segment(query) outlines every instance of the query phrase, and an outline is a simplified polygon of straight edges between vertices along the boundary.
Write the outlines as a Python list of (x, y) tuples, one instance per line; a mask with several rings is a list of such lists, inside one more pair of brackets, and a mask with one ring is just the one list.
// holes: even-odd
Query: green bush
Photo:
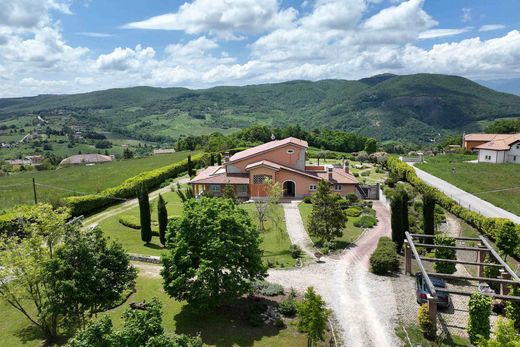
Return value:
[(284, 294), (284, 290), (282, 286), (279, 284), (273, 283), (266, 281), (255, 281), (253, 284), (252, 289), (253, 287), (253, 292), (260, 295), (269, 296), (275, 296)]
[[(68, 197), (64, 199), (66, 206), (69, 207), (73, 216), (86, 215), (96, 210), (121, 201), (125, 199), (134, 198), (136, 193), (137, 188), (143, 181), (149, 190), (156, 187), (159, 187), (161, 183), (168, 179), (177, 177), (182, 173), (186, 171), (188, 166), (188, 160), (185, 159), (173, 164), (139, 174), (126, 180), (118, 186), (106, 189), (98, 194)], [(209, 159), (209, 155), (205, 153), (192, 156), (192, 163), (195, 165), (201, 165), (207, 163)]]
[(354, 226), (362, 228), (371, 228), (373, 227), (377, 224), (377, 220), (374, 216), (370, 215), (364, 215), (354, 222)]
[(137, 217), (126, 215), (121, 215), (119, 218), (119, 223), (125, 226), (134, 229), (138, 229), (138, 231), (141, 227), (139, 219)]
[(364, 177), (370, 176), (370, 170), (368, 170), (361, 172), (360, 175)]
[[(435, 270), (440, 273), (453, 274), (456, 270), (456, 263), (440, 262), (435, 262), (433, 265)], [(434, 257), (442, 259), (456, 259), (456, 249), (434, 248)], [(454, 246), (456, 245), (455, 239), (444, 233), (435, 235), (434, 242), (435, 245)]]
[(359, 201), (359, 197), (354, 193), (348, 193), (345, 197), (345, 199), (351, 203), (355, 203)]
[(262, 326), (264, 324), (264, 320), (263, 316), (264, 314), (267, 310), (267, 304), (258, 302), (255, 302), (249, 306), (246, 316), (248, 323), (253, 326), (256, 327)]
[(291, 257), (295, 259), (300, 258), (302, 254), (302, 250), (298, 245), (292, 244), (289, 248), (290, 254), (291, 252)]
[(311, 204), (312, 203), (312, 199), (311, 196), (306, 196), (303, 198), (303, 202), (307, 204)]
[(358, 217), (360, 216), (362, 212), (362, 208), (358, 206), (353, 206), (346, 209), (345, 212), (348, 217)]
[[(496, 236), (497, 230), (499, 230), (510, 220), (502, 218), (491, 218), (483, 216), (478, 213), (461, 206), (454, 200), (438, 190), (429, 186), (417, 176), (414, 169), (407, 164), (401, 161), (396, 157), (389, 157), (386, 166), (395, 179), (407, 181), (413, 186), (423, 195), (427, 190), (432, 193), (435, 199), (436, 203), (456, 216), (462, 219), (481, 233), (494, 240)], [(517, 232), (520, 233), (520, 225), (516, 225)], [(515, 254), (520, 257), (520, 251), (516, 250)]]
[(490, 333), (490, 326), (491, 304), (492, 302), (491, 297), (486, 296), (478, 292), (474, 292), (470, 297), (469, 304), (469, 310), (468, 333), (471, 342), (475, 345), (480, 338), (489, 339)]
[(429, 316), (429, 310), (428, 305), (427, 303), (420, 305), (418, 312), (418, 319), (420, 328), (424, 335), (427, 339), (431, 340), (435, 338), (436, 328), (435, 324), (432, 321)]
[(381, 237), (378, 242), (377, 248), (373, 253), (370, 258), (371, 271), (376, 274), (381, 275), (385, 275), (389, 273), (396, 272), (399, 270), (399, 260), (397, 254), (395, 245), (390, 238), (386, 237)]
[(297, 311), (297, 305), (296, 301), (292, 298), (288, 298), (280, 302), (279, 306), (279, 310), (281, 314), (287, 317), (293, 317), (296, 315)]

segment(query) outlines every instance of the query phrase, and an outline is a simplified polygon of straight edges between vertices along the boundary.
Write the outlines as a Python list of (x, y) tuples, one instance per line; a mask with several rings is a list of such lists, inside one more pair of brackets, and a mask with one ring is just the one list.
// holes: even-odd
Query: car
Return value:
[[(416, 292), (417, 302), (420, 304), (427, 303), (427, 295), (431, 294), (428, 288), (423, 276), (421, 272), (415, 274), (416, 280)], [(442, 292), (437, 292), (437, 306), (441, 307), (446, 308), (450, 306), (450, 297), (448, 293)], [(440, 278), (430, 276), (429, 278), (434, 286), (440, 288), (445, 288), (446, 284), (444, 280)]]
[(490, 287), (488, 283), (484, 282), (479, 282), (478, 287), (478, 291), (483, 294), (496, 294), (494, 290)]

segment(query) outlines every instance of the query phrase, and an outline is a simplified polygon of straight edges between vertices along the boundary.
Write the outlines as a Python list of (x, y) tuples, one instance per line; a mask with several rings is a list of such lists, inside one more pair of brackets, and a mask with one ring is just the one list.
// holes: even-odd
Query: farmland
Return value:
[(48, 171), (30, 171), (14, 174), (10, 176), (0, 177), (0, 210), (11, 208), (18, 204), (28, 204), (33, 203), (32, 178), (35, 178), (37, 184), (37, 194), (38, 202), (48, 202), (53, 203), (66, 196), (96, 193), (120, 183), (126, 179), (143, 172), (171, 164), (187, 157), (188, 152), (179, 152), (172, 154), (126, 160), (91, 166), (77, 166)]
[(520, 215), (520, 166), (515, 164), (502, 164), (470, 163), (466, 161), (477, 159), (472, 155), (441, 155), (427, 158), (426, 163), (421, 164), (417, 164), (417, 167), (487, 201), (495, 205), (518, 215)]

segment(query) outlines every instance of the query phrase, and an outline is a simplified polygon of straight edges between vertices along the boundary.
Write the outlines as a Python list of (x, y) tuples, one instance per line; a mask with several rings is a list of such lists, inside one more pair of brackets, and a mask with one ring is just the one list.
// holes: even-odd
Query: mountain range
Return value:
[(0, 121), (30, 115), (67, 118), (68, 123), (82, 124), (99, 131), (122, 134), (127, 137), (151, 141), (167, 141), (182, 135), (197, 135), (218, 131), (226, 133), (257, 123), (275, 126), (298, 124), (307, 129), (327, 128), (351, 131), (374, 137), (382, 141), (395, 140), (414, 143), (425, 143), (438, 140), (441, 136), (451, 133), (481, 131), (485, 124), (497, 119), (520, 116), (520, 96), (495, 91), (463, 77), (435, 74), (423, 74), (403, 75), (383, 74), (354, 81), (348, 80), (323, 80), (314, 82), (299, 80), (281, 83), (240, 86), (227, 86), (202, 89), (137, 87), (114, 89), (71, 95), (41, 95), (33, 97), (9, 98), (0, 99)]

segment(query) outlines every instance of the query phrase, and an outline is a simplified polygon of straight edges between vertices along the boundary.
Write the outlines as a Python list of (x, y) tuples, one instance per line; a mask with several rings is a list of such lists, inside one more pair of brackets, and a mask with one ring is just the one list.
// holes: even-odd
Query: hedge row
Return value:
[(372, 254), (370, 258), (371, 271), (375, 274), (380, 275), (385, 275), (389, 273), (396, 272), (399, 270), (399, 261), (394, 242), (388, 237), (383, 236), (379, 240), (377, 246), (375, 250)]
[[(182, 173), (187, 171), (189, 162), (185, 159), (173, 164), (139, 174), (126, 180), (122, 184), (107, 189), (98, 194), (68, 197), (64, 199), (66, 206), (69, 207), (73, 216), (86, 215), (93, 211), (121, 201), (121, 199), (127, 199), (136, 197), (136, 189), (141, 182), (144, 182), (149, 190), (157, 187), (165, 180), (177, 177)], [(206, 165), (209, 161), (209, 155), (205, 153), (192, 156), (192, 165), (195, 167)]]
[[(398, 176), (400, 180), (407, 181), (413, 186), (422, 194), (427, 192), (431, 192), (435, 198), (437, 204), (461, 219), (478, 230), (482, 234), (492, 239), (495, 239), (496, 233), (508, 219), (502, 218), (494, 218), (486, 217), (478, 213), (461, 206), (453, 199), (449, 197), (439, 190), (428, 185), (417, 176), (413, 168), (396, 157), (390, 157), (387, 161), (386, 165), (389, 170)], [(520, 234), (520, 225), (517, 225), (517, 230)], [(520, 255), (518, 251), (516, 255)]]

